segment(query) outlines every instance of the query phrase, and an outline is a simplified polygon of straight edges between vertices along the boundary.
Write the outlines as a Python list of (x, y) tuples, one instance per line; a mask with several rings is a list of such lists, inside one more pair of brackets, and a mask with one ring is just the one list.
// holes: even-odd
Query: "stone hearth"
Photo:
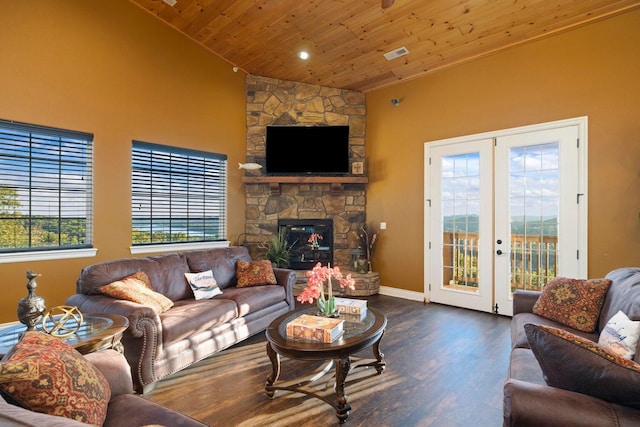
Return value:
[[(364, 274), (352, 272), (349, 272), (355, 280), (355, 291), (347, 288), (342, 288), (336, 283), (333, 284), (333, 292), (335, 296), (343, 296), (347, 297), (352, 296), (360, 297), (372, 295), (379, 293), (380, 283), (379, 273), (375, 272), (366, 273)], [(297, 281), (293, 288), (293, 292), (295, 296), (299, 295), (306, 286), (307, 280), (305, 275), (306, 271), (297, 271)]]

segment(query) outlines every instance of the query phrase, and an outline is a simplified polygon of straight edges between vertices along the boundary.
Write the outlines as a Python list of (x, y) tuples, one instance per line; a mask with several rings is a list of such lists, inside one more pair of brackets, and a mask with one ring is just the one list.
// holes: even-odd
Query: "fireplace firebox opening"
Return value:
[(288, 243), (291, 247), (291, 258), (289, 268), (296, 270), (310, 270), (319, 262), (324, 266), (330, 263), (333, 265), (333, 219), (278, 219), (278, 231), (284, 230)]

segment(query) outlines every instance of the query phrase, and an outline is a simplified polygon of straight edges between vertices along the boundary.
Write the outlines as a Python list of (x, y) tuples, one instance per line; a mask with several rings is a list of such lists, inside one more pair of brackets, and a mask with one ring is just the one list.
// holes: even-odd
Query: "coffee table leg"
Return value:
[(378, 374), (382, 374), (386, 366), (386, 363), (384, 359), (384, 354), (380, 351), (379, 347), (381, 339), (384, 334), (384, 332), (383, 332), (379, 339), (373, 345), (373, 354), (377, 361), (374, 366)]
[(351, 407), (347, 402), (347, 397), (345, 394), (344, 390), (346, 378), (350, 368), (351, 362), (349, 357), (344, 357), (336, 362), (336, 397), (337, 395), (336, 413), (340, 423), (345, 423), (350, 413)]
[(273, 398), (275, 394), (275, 390), (271, 388), (278, 379), (280, 374), (280, 357), (278, 353), (272, 348), (269, 342), (267, 342), (266, 347), (267, 354), (271, 362), (272, 368), (272, 373), (267, 379), (265, 386), (265, 392), (268, 398)]

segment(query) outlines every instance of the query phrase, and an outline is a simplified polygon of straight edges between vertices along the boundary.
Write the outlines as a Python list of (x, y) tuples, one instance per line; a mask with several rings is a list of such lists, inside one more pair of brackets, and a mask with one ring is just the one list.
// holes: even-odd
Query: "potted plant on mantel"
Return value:
[(269, 242), (260, 244), (265, 251), (261, 257), (270, 261), (275, 266), (281, 268), (285, 268), (289, 267), (291, 256), (291, 250), (294, 244), (289, 244), (288, 242), (286, 230), (283, 228), (279, 230), (277, 235), (273, 236)]

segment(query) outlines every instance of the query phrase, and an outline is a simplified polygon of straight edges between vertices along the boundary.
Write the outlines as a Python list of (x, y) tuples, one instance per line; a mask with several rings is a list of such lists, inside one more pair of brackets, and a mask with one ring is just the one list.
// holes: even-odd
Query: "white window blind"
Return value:
[(227, 155), (218, 154), (173, 147), (137, 141), (133, 141), (132, 148), (132, 244), (136, 245), (207, 241), (226, 240), (227, 170)]
[(93, 135), (86, 133), (0, 120), (0, 252), (18, 252), (92, 247), (92, 149)]

